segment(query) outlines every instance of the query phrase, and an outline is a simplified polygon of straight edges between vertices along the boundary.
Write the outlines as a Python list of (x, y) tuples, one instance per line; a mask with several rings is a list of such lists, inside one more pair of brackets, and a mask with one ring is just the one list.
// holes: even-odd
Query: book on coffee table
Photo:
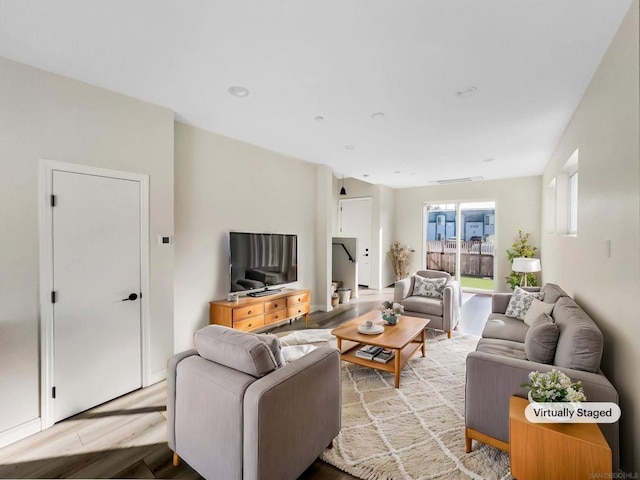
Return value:
[(381, 363), (386, 363), (393, 359), (395, 355), (395, 350), (383, 349), (373, 357), (373, 361)]
[(356, 351), (355, 355), (358, 357), (370, 360), (374, 359), (375, 356), (380, 353), (383, 349), (382, 347), (371, 345), (365, 345)]

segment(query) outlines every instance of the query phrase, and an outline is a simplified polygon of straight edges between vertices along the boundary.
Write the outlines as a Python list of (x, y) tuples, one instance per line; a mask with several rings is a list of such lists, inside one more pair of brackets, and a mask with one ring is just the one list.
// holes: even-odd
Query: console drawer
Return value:
[(233, 327), (235, 329), (245, 331), (252, 330), (258, 328), (263, 327), (265, 323), (265, 315), (257, 315), (245, 320), (234, 322)]
[(310, 311), (310, 305), (307, 301), (307, 303), (302, 303), (295, 305), (292, 306), (287, 309), (287, 317), (294, 317), (306, 314)]
[(264, 312), (264, 304), (260, 303), (261, 304), (255, 304), (243, 307), (233, 308), (232, 318), (234, 323), (240, 320), (246, 319), (253, 316), (263, 314)]
[(264, 317), (264, 324), (267, 325), (272, 323), (276, 323), (286, 319), (287, 318), (287, 311), (286, 309), (282, 309), (275, 312), (267, 314)]
[(294, 305), (302, 303), (309, 302), (310, 296), (309, 292), (305, 292), (307, 293), (303, 293), (287, 297), (287, 307), (290, 307)]
[[(281, 310), (286, 309), (287, 305), (286, 299), (284, 298), (283, 298), (271, 301), (265, 303), (264, 310), (265, 313), (269, 313), (274, 312), (278, 310)], [(284, 316), (284, 312), (282, 312), (283, 314)]]

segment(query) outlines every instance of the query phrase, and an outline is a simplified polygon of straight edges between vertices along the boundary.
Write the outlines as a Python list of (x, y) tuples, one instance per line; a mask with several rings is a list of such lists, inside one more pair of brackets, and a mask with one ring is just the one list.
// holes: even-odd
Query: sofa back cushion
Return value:
[(554, 304), (562, 297), (568, 297), (569, 295), (557, 285), (552, 283), (547, 283), (542, 287), (540, 291), (544, 294), (543, 300), (544, 302)]
[(264, 376), (277, 368), (275, 359), (268, 345), (256, 335), (238, 331), (230, 328), (217, 325), (209, 325), (197, 331), (195, 335), (195, 344), (198, 354), (202, 357), (211, 361), (242, 372), (257, 378)]
[(602, 333), (590, 317), (576, 303), (571, 297), (561, 297), (557, 301), (553, 311), (553, 318), (559, 330), (559, 336), (553, 365), (590, 372), (597, 372), (600, 366), (603, 347), (603, 338)]
[(442, 271), (432, 270), (419, 270), (421, 271), (417, 271), (415, 275), (417, 275), (424, 278), (431, 278), (429, 279), (438, 278), (446, 278), (448, 283), (451, 279), (452, 278), (450, 274), (446, 272)]
[(559, 334), (559, 329), (553, 322), (552, 318), (546, 313), (542, 313), (532, 322), (526, 334), (524, 344), (525, 354), (530, 361), (546, 364), (552, 364), (554, 360)]

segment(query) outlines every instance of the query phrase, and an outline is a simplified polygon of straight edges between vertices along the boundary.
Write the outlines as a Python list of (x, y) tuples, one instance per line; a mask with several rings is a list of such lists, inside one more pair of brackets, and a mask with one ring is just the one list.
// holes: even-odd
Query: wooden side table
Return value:
[[(517, 480), (538, 479), (584, 479), (595, 478), (593, 474), (612, 474), (612, 457), (611, 450), (597, 424), (593, 423), (530, 423), (525, 416), (525, 408), (529, 403), (527, 399), (513, 396), (510, 399), (510, 451), (511, 473)], [(604, 475), (597, 478), (608, 478)]]

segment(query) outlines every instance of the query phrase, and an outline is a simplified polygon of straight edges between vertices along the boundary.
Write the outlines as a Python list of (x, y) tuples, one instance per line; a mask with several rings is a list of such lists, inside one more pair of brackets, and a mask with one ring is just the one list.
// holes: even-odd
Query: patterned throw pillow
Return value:
[(412, 295), (417, 296), (423, 296), (437, 298), (443, 298), (443, 292), (448, 278), (425, 278), (414, 274), (414, 287)]
[(534, 299), (542, 300), (544, 294), (540, 292), (528, 292), (516, 286), (506, 310), (505, 315), (511, 317), (524, 321), (525, 316)]

